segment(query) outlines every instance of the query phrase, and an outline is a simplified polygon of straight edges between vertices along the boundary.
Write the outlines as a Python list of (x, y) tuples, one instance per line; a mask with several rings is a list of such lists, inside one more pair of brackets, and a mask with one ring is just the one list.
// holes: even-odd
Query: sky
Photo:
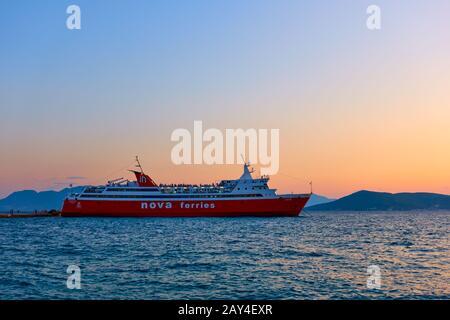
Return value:
[[(291, 0), (187, 0), (179, 1), (33, 0), (0, 1), (0, 198), (14, 191), (26, 189), (60, 189), (70, 185), (101, 184), (112, 178), (132, 178), (125, 170), (133, 167), (134, 156), (139, 155), (144, 168), (157, 182), (202, 183), (239, 177), (241, 170), (240, 165), (174, 165), (171, 160), (171, 133), (178, 128), (193, 129), (194, 120), (201, 120), (205, 128), (280, 129), (280, 167), (270, 184), (281, 192), (309, 192), (309, 181), (313, 181), (314, 192), (331, 197), (339, 197), (362, 189), (387, 192), (422, 191), (450, 194), (450, 2), (446, 0), (369, 0), (309, 1)], [(66, 8), (73, 3), (81, 8), (81, 30), (68, 30)], [(377, 4), (381, 10), (381, 30), (369, 30), (366, 25), (368, 5)]]

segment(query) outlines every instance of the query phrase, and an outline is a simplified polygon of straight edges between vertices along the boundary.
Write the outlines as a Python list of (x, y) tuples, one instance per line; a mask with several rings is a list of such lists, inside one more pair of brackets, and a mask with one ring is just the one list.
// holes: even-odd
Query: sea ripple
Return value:
[[(0, 219), (0, 299), (450, 299), (450, 250), (449, 246), (450, 212), (420, 212), (306, 213), (297, 218), (152, 218), (144, 219), (64, 218)], [(67, 274), (66, 270), (69, 265), (78, 265), (81, 269), (81, 290), (71, 290), (66, 287)], [(377, 265), (381, 272), (381, 289), (367, 288), (367, 267)]]

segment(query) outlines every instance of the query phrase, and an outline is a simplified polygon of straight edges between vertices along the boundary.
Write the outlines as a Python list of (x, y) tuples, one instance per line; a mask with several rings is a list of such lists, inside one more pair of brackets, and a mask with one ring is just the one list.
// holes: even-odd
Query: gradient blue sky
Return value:
[[(18, 1), (0, 2), (0, 197), (14, 190), (58, 188), (75, 180), (79, 183), (103, 183), (104, 179), (122, 175), (121, 169), (131, 163), (135, 154), (140, 154), (144, 164), (159, 182), (204, 182), (239, 175), (240, 168), (233, 166), (207, 167), (173, 166), (170, 161), (170, 133), (177, 128), (192, 128), (193, 120), (203, 120), (206, 127), (225, 128), (281, 128), (281, 173), (299, 178), (274, 177), (274, 185), (284, 190), (305, 191), (309, 180), (315, 181), (316, 192), (332, 196), (339, 196), (362, 188), (391, 191), (430, 191), (450, 193), (450, 97), (450, 2), (446, 0), (384, 1), (216, 0), (176, 1)], [(375, 3), (382, 8), (382, 30), (373, 32), (366, 28), (366, 7)], [(80, 5), (82, 13), (82, 31), (66, 30), (66, 7), (71, 4)], [(74, 176), (80, 176), (86, 179), (67, 179)]]

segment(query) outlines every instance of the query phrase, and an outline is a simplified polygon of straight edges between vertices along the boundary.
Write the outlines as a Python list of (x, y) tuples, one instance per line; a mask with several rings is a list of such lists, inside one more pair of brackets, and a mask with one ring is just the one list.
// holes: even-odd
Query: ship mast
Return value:
[(253, 173), (255, 171), (253, 167), (251, 167), (250, 162), (251, 161), (246, 162), (244, 157), (241, 153), (241, 158), (244, 164), (244, 167), (248, 169), (249, 173)]
[(143, 169), (140, 163), (138, 156), (136, 156), (136, 160), (137, 164), (136, 167), (140, 168), (141, 173), (145, 173), (143, 171)]

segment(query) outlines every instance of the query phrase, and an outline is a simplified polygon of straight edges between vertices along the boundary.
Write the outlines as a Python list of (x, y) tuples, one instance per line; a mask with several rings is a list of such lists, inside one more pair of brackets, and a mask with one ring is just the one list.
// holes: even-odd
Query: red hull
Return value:
[(308, 196), (304, 197), (294, 197), (263, 199), (233, 200), (196, 200), (192, 201), (180, 200), (135, 201), (93, 200), (65, 200), (61, 215), (64, 217), (240, 217), (244, 216), (261, 217), (289, 217), (298, 216), (308, 200)]

